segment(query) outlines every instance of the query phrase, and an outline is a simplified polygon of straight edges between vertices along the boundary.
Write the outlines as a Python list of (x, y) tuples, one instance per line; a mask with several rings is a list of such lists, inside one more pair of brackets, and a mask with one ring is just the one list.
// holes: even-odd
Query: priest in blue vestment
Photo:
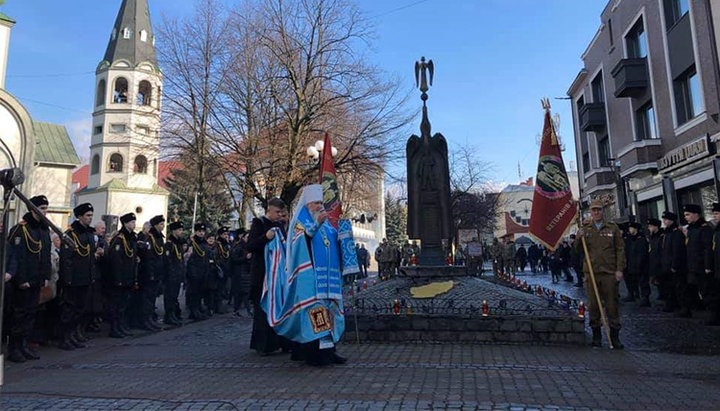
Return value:
[[(266, 280), (262, 298), (262, 305), (267, 315), (268, 322), (278, 334), (300, 344), (300, 353), (308, 363), (314, 365), (342, 364), (347, 360), (335, 352), (335, 344), (339, 341), (345, 326), (342, 298), (342, 268), (356, 270), (357, 267), (343, 267), (344, 247), (354, 251), (354, 245), (344, 244), (353, 239), (351, 233), (340, 232), (330, 224), (323, 206), (323, 193), (321, 185), (309, 185), (304, 188), (296, 207), (285, 238), (280, 232), (266, 247)], [(349, 224), (341, 224), (341, 231), (351, 229)]]

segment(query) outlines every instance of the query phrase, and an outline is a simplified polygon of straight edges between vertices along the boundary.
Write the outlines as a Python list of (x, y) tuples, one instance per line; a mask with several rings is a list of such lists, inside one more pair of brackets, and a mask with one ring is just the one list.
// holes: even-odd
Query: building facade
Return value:
[(606, 205), (607, 215), (619, 220), (634, 219), (642, 222), (649, 217), (659, 217), (664, 210), (679, 211), (683, 204), (694, 203), (701, 205), (705, 214), (709, 216), (712, 201), (717, 201), (719, 164), (717, 157), (717, 142), (720, 135), (720, 85), (718, 68), (717, 21), (720, 5), (711, 0), (610, 0), (602, 13), (600, 27), (582, 56), (584, 66), (567, 91), (571, 99), (582, 203), (587, 204), (591, 199), (600, 198)]
[(143, 223), (156, 215), (167, 215), (169, 192), (157, 184), (159, 163), (159, 135), (161, 116), (163, 76), (158, 66), (148, 4), (146, 0), (123, 0), (103, 59), (96, 68), (95, 94), (88, 183), (87, 187), (76, 193), (78, 203), (89, 202), (95, 207), (95, 221), (106, 220), (110, 232), (117, 223), (117, 217), (128, 212), (135, 212), (139, 222)]

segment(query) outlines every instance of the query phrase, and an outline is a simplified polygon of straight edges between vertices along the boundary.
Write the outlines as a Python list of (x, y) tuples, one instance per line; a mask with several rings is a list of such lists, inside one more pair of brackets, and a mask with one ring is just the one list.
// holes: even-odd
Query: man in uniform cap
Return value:
[(196, 223), (194, 226), (194, 234), (190, 239), (188, 253), (190, 254), (187, 261), (186, 304), (190, 312), (189, 318), (195, 320), (204, 320), (208, 318), (202, 311), (201, 302), (204, 288), (210, 268), (210, 251), (205, 240), (206, 227), (204, 223)]
[[(662, 224), (659, 219), (653, 218), (649, 218), (647, 221), (647, 225), (649, 234), (648, 241), (649, 245), (648, 254), (648, 283), (659, 286), (659, 278), (662, 272), (661, 255), (661, 230)], [(645, 305), (645, 301), (642, 301), (640, 306), (650, 306), (648, 297), (647, 305)], [(661, 294), (661, 298), (664, 299), (664, 295)]]
[(627, 302), (631, 302), (640, 297), (642, 292), (642, 299), (641, 304), (645, 306), (649, 306), (649, 300), (650, 290), (648, 276), (648, 244), (643, 234), (641, 233), (642, 225), (636, 222), (629, 222), (628, 233), (626, 240), (627, 251), (627, 269), (625, 275), (625, 282), (628, 292), (628, 296), (622, 301)]
[(164, 236), (163, 233), (165, 222), (164, 216), (159, 215), (151, 218), (150, 223), (150, 228), (146, 238), (144, 246), (139, 248), (140, 262), (138, 280), (140, 289), (142, 313), (141, 328), (156, 331), (163, 329), (155, 320), (155, 302), (158, 292), (158, 283), (164, 277), (166, 268)]
[(686, 269), (686, 255), (685, 236), (679, 227), (677, 222), (678, 218), (677, 214), (666, 210), (662, 215), (662, 219), (664, 227), (661, 242), (661, 265), (660, 290), (665, 299), (664, 312), (672, 312), (679, 308), (679, 300), (681, 285), (684, 281)]
[(217, 273), (220, 277), (218, 281), (213, 300), (214, 306), (212, 309), (215, 313), (221, 314), (226, 312), (223, 299), (227, 298), (227, 284), (231, 269), (230, 268), (231, 263), (230, 258), (231, 249), (229, 228), (225, 227), (220, 227), (217, 232), (217, 240), (215, 245), (216, 249), (215, 263), (219, 269)]
[(594, 200), (590, 203), (591, 221), (583, 226), (577, 233), (576, 249), (582, 247), (582, 240), (585, 240), (595, 279), (594, 284), (589, 274), (590, 270), (586, 263), (584, 268), (585, 282), (590, 318), (590, 324), (593, 334), (592, 346), (599, 347), (602, 342), (600, 309), (592, 287), (596, 287), (601, 300), (605, 305), (609, 322), (611, 339), (614, 348), (620, 349), (624, 348), (619, 339), (620, 319), (618, 304), (618, 290), (617, 283), (623, 280), (623, 269), (625, 265), (625, 254), (622, 233), (617, 225), (604, 220), (602, 201)]
[(691, 311), (698, 303), (698, 293), (708, 275), (712, 273), (712, 247), (713, 231), (709, 224), (703, 219), (701, 206), (693, 204), (688, 204), (683, 207), (684, 216), (688, 224), (686, 235), (687, 272), (684, 281), (681, 285), (680, 300), (681, 298), (681, 311), (678, 316), (689, 318), (693, 315)]
[(135, 232), (136, 224), (136, 217), (134, 213), (128, 213), (120, 217), (121, 227), (111, 240), (105, 256), (106, 263), (105, 293), (107, 300), (107, 317), (110, 323), (110, 329), (109, 338), (121, 338), (132, 335), (125, 323), (130, 294), (137, 283), (138, 255), (137, 237)]
[[(52, 268), (51, 257), (51, 244), (49, 228), (35, 211), (30, 211), (24, 215), (20, 223), (11, 229), (8, 239), (6, 272), (10, 278), (6, 289), (12, 309), (9, 335), (8, 360), (15, 362), (23, 362), (40, 358), (28, 345), (27, 340), (34, 326), (41, 287), (46, 286), (50, 278)], [(44, 194), (30, 198), (30, 202), (38, 208), (43, 215), (47, 212), (49, 203)]]
[(60, 283), (63, 289), (61, 306), (62, 340), (58, 348), (66, 350), (72, 350), (86, 346), (77, 339), (77, 330), (82, 327), (86, 312), (86, 305), (90, 286), (97, 280), (95, 271), (96, 265), (96, 259), (102, 257), (103, 249), (97, 249), (98, 239), (91, 224), (94, 210), (90, 203), (83, 203), (73, 209), (76, 219), (65, 233), (73, 241), (73, 246), (64, 243), (60, 253)]
[(165, 315), (164, 316), (164, 323), (177, 326), (182, 325), (182, 323), (178, 298), (181, 283), (185, 282), (185, 267), (183, 253), (183, 246), (186, 242), (183, 236), (183, 225), (180, 221), (176, 221), (169, 224), (168, 228), (170, 232), (165, 246), (165, 250), (167, 265), (167, 269), (163, 281), (164, 293), (163, 291)]
[(720, 203), (714, 203), (712, 208), (713, 214), (713, 219), (715, 224), (712, 245), (712, 252), (713, 260), (712, 273), (707, 274), (704, 293), (704, 298), (711, 316), (706, 324), (712, 326), (720, 326)]

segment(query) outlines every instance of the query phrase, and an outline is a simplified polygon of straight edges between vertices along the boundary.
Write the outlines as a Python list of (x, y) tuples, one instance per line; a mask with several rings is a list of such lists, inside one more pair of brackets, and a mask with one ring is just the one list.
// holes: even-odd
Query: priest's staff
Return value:
[[(614, 349), (604, 308), (597, 289), (597, 284), (595, 280), (595, 276), (584, 235), (584, 231), (581, 240), (585, 257), (585, 264), (588, 266), (592, 287), (599, 311), (600, 311), (602, 324), (611, 349)], [(578, 201), (577, 223), (579, 227), (582, 227), (580, 204)]]

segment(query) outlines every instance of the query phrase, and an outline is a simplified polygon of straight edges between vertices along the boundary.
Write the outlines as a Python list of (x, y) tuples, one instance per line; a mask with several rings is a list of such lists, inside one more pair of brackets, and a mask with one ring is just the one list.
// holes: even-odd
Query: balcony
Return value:
[(605, 104), (601, 102), (599, 103), (589, 103), (582, 106), (579, 111), (580, 128), (586, 132), (591, 131), (595, 132), (602, 131), (606, 126)]
[(649, 83), (648, 78), (647, 62), (645, 58), (630, 58), (620, 60), (611, 73), (615, 81), (615, 90), (614, 95), (618, 98), (623, 98), (628, 97), (633, 98), (642, 96), (647, 92)]

